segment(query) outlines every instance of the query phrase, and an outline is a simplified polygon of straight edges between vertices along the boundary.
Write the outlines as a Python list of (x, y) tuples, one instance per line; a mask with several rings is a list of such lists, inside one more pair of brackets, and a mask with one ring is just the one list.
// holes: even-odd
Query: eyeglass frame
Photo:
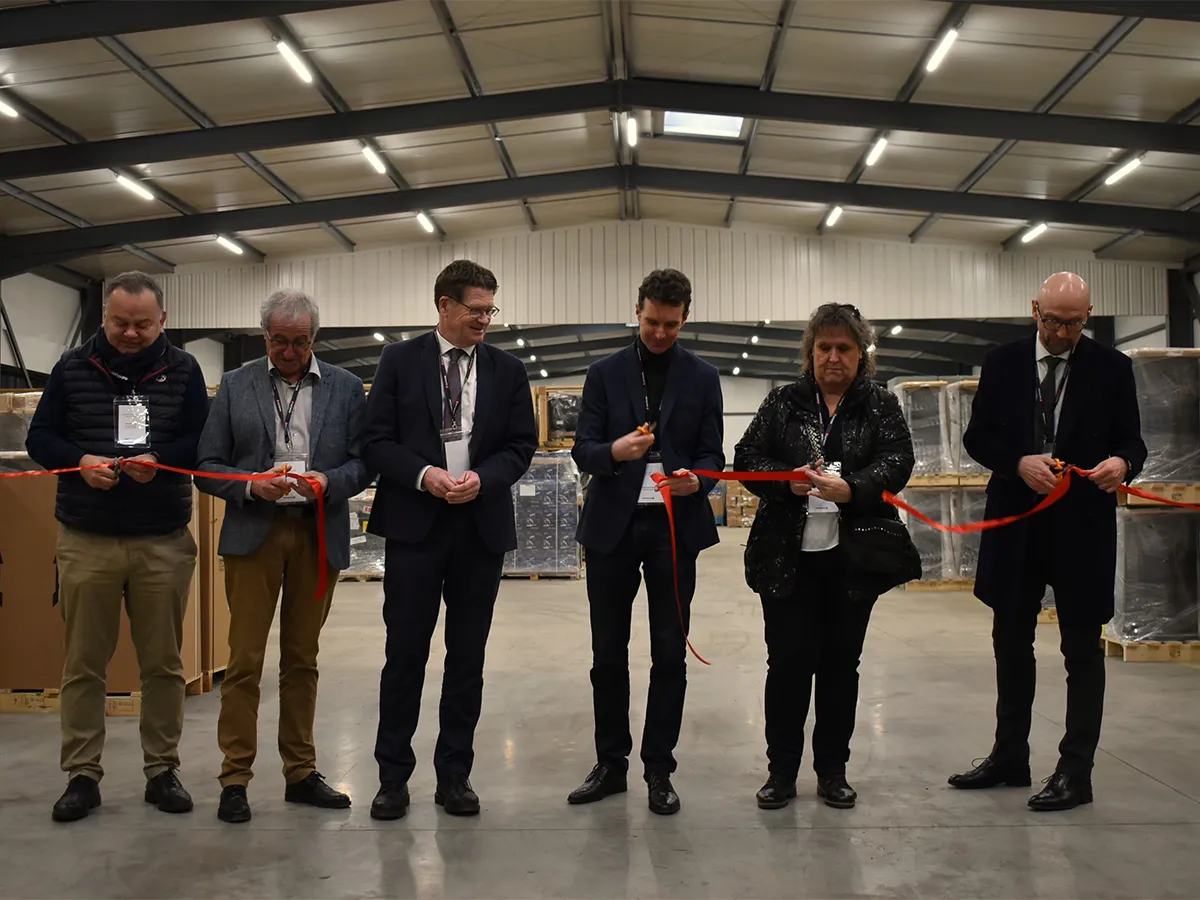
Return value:
[(314, 342), (312, 339), (297, 339), (290, 341), (284, 338), (265, 334), (266, 339), (269, 345), (275, 350), (279, 352), (285, 351), (289, 346), (294, 350), (301, 353), (305, 352), (313, 346)]
[(1053, 316), (1045, 316), (1040, 309), (1040, 303), (1034, 300), (1034, 308), (1039, 322), (1053, 331), (1057, 331), (1061, 328), (1065, 327), (1069, 332), (1080, 330), (1085, 327), (1090, 317), (1087, 313), (1082, 319), (1070, 320), (1063, 320)]
[(495, 319), (501, 312), (500, 308), (493, 305), (483, 309), (476, 308), (471, 306), (464, 301), (447, 295), (444, 296), (466, 309), (472, 318), (480, 319), (484, 318)]

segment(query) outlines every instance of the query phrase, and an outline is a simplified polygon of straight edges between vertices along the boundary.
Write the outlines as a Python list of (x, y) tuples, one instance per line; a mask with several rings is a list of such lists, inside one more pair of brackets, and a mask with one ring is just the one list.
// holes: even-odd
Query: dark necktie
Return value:
[(447, 380), (449, 388), (449, 395), (444, 405), (443, 428), (459, 427), (461, 420), (461, 411), (460, 407), (462, 390), (460, 364), (460, 360), (467, 354), (459, 348), (453, 348), (448, 352), (449, 364), (447, 371)]
[(1042, 408), (1040, 412), (1043, 424), (1043, 449), (1052, 449), (1055, 441), (1055, 411), (1057, 395), (1056, 384), (1056, 375), (1057, 367), (1062, 361), (1059, 357), (1049, 356), (1044, 359), (1047, 365), (1047, 376), (1042, 380), (1040, 388), (1042, 404)]

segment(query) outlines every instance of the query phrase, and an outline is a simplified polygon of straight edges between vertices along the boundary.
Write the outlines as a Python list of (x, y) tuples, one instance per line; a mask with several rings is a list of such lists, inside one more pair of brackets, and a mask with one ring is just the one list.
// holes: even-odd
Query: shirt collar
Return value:
[[(451, 343), (443, 336), (441, 335), (440, 330), (434, 330), (438, 341), (440, 354), (444, 356), (448, 354), (456, 346)], [(475, 350), (475, 345), (468, 348), (460, 348), (468, 357), (472, 356)]]
[[(319, 380), (321, 376), (318, 362), (315, 353), (310, 355), (310, 362), (305, 376), (311, 375)], [(268, 370), (270, 375), (286, 380), (276, 367), (268, 361)]]

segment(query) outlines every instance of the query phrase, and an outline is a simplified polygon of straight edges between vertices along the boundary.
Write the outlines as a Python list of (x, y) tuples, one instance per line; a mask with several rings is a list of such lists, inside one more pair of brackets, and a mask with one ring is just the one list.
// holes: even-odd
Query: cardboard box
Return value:
[[(224, 561), (217, 552), (219, 537), (225, 514), (226, 500), (200, 493), (199, 513), (201, 520), (199, 545), (200, 552), (197, 566), (200, 584), (202, 617), (201, 628), (202, 641), (201, 670), (207, 677), (224, 671), (228, 665), (229, 653), (228, 641), (230, 617), (226, 591)], [(206, 687), (210, 685), (206, 677)]]
[[(59, 526), (53, 515), (58, 478), (51, 475), (0, 480), (0, 536), (0, 690), (44, 691), (61, 688), (64, 655), (62, 614), (57, 604), (57, 575), (55, 549)], [(139, 669), (126, 614), (122, 609), (119, 643), (107, 671), (108, 693), (134, 693), (141, 690)], [(185, 620), (182, 652), (185, 677), (189, 682), (200, 680), (201, 672), (201, 609), (197, 580), (193, 577)], [(195, 502), (191, 527), (194, 537), (199, 530)]]

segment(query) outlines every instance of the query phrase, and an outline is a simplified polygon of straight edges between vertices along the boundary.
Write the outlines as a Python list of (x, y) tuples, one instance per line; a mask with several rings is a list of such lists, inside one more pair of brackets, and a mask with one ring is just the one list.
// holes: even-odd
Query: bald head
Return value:
[(1047, 349), (1056, 354), (1066, 352), (1078, 341), (1091, 310), (1090, 290), (1086, 282), (1076, 273), (1060, 272), (1051, 276), (1044, 281), (1033, 304), (1033, 313), (1038, 325), (1040, 339)]

